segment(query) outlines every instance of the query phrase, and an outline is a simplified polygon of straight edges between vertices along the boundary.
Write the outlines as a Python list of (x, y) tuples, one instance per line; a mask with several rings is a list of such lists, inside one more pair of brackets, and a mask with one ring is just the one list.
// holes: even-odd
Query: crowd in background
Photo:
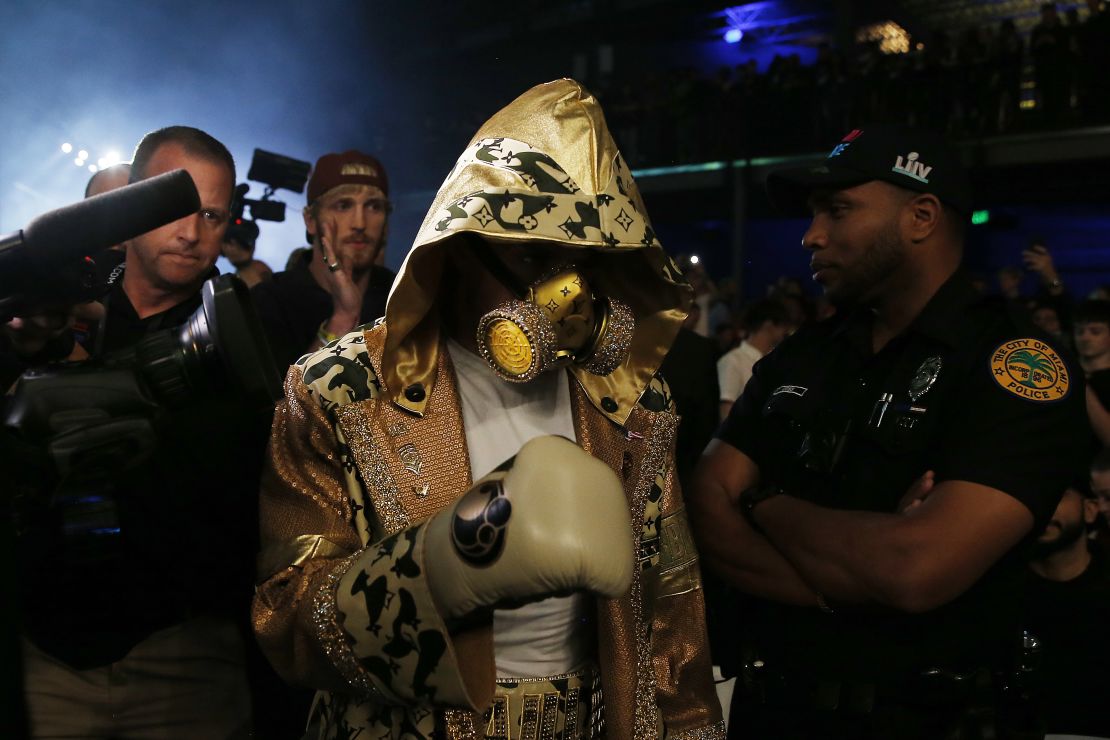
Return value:
[[(752, 329), (749, 315), (753, 308), (770, 301), (779, 308), (790, 334), (805, 323), (827, 319), (835, 313), (835, 309), (823, 295), (812, 296), (797, 277), (783, 275), (746, 301), (739, 302), (735, 281), (729, 277), (714, 279), (699, 262), (691, 262), (690, 255), (679, 255), (678, 261), (695, 290), (696, 318), (689, 326), (692, 330), (714, 342), (716, 356), (720, 357), (740, 345)], [(1076, 306), (1086, 300), (1110, 301), (1110, 285), (1102, 286), (1085, 296), (1075, 296), (1070, 292), (1057, 271), (1050, 251), (1044, 244), (1034, 244), (1022, 252), (1022, 265), (1004, 265), (992, 276), (973, 276), (974, 285), (985, 295), (993, 296), (1010, 304), (1043, 332), (1074, 352), (1077, 348), (1071, 334)], [(1039, 287), (1032, 293), (1022, 293), (1026, 275), (1033, 275)]]
[[(1009, 18), (994, 26), (932, 29), (909, 39), (907, 52), (884, 52), (878, 39), (840, 48), (827, 42), (818, 45), (813, 63), (804, 63), (800, 54), (775, 55), (764, 67), (755, 59), (715, 69), (686, 65), (665, 70), (638, 68), (586, 80), (605, 108), (607, 121), (624, 156), (635, 167), (663, 166), (826, 149), (830, 132), (847, 131), (862, 121), (909, 125), (941, 131), (955, 138), (989, 136), (1064, 126), (1098, 125), (1110, 121), (1110, 105), (1099, 89), (1100, 74), (1110, 63), (1110, 15), (1099, 0), (1089, 0), (1085, 15), (1073, 7), (1058, 13), (1054, 3), (1044, 3), (1037, 23), (1026, 34)], [(451, 152), (479, 120), (464, 114), (453, 118), (431, 115), (414, 124), (427, 150)]]
[(907, 53), (882, 53), (879, 41), (867, 41), (845, 50), (822, 43), (813, 64), (805, 65), (799, 55), (776, 56), (763, 71), (754, 59), (733, 68), (723, 67), (712, 73), (690, 66), (659, 73), (601, 81), (597, 88), (616, 138), (628, 160), (638, 167), (808, 151), (826, 147), (830, 131), (847, 131), (860, 121), (906, 124), (944, 132), (955, 137), (987, 136), (1035, 128), (1102, 123), (1110, 117), (1110, 109), (1097, 84), (1110, 59), (1110, 17), (1098, 2), (1091, 2), (1089, 14), (1081, 21), (1075, 7), (1060, 15), (1049, 2), (1026, 39), (1008, 19), (995, 28), (935, 29), (919, 39), (912, 39)]

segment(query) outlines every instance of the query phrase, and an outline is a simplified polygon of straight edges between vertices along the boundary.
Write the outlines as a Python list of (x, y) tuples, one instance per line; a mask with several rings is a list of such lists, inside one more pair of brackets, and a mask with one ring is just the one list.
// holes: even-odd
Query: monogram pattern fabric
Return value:
[(613, 177), (603, 190), (593, 195), (584, 192), (552, 157), (527, 143), (504, 137), (480, 139), (469, 146), (456, 163), (456, 171), (469, 166), (488, 166), (513, 174), (520, 188), (498, 192), (490, 190), (472, 192), (446, 205), (437, 216), (434, 232), (445, 232), (472, 229), (492, 234), (531, 234), (559, 242), (576, 241), (603, 245), (612, 249), (660, 246), (646, 214), (638, 202), (639, 194), (628, 187), (632, 182), (631, 175), (618, 152), (612, 160)]
[[(428, 591), (422, 559), (423, 527), (404, 508), (422, 502), (418, 494), (392, 502), (401, 507), (392, 526), (384, 527), (379, 510), (380, 486), (396, 485), (396, 478), (367, 469), (366, 447), (385, 457), (394, 451), (380, 448), (379, 441), (389, 439), (389, 430), (347, 441), (354, 427), (342, 421), (359, 409), (366, 424), (374, 421), (365, 412), (385, 402), (374, 359), (379, 356), (384, 326), (346, 336), (298, 362), (307, 401), (324, 413), (335, 441), (335, 474), (343, 480), (348, 495), (345, 504), (350, 526), (357, 528), (365, 549), (336, 564), (316, 592), (317, 616), (321, 641), (332, 630), (327, 653), (350, 689), (319, 696), (315, 718), (322, 738), (383, 738), (482, 737), (496, 717), (496, 700), (484, 715), (467, 694), (466, 671)], [(669, 494), (673, 415), (669, 389), (661, 378), (655, 378), (642, 396), (639, 411), (645, 421), (636, 425), (644, 434), (628, 433), (607, 461), (635, 492), (633, 508), (640, 517), (637, 593), (652, 590), (642, 579), (666, 562), (664, 524)], [(637, 677), (636, 703), (645, 713), (642, 719), (657, 716), (653, 655), (660, 649), (651, 622), (660, 615), (637, 596), (630, 616), (638, 636), (633, 665), (601, 667), (613, 680), (631, 671)], [(434, 410), (430, 405), (426, 420), (409, 416), (403, 436), (393, 420), (387, 425), (403, 439), (421, 440), (421, 424), (433, 424)], [(638, 721), (629, 736), (648, 737), (667, 724), (666, 712), (658, 720)], [(567, 717), (542, 706), (537, 704), (537, 736), (546, 737), (543, 719), (549, 715), (566, 725)], [(719, 737), (711, 707), (702, 725), (711, 737)], [(436, 385), (454, 392), (453, 375), (448, 367)], [(588, 404), (581, 403), (583, 418), (601, 419)], [(664, 429), (661, 446), (651, 441), (652, 434)], [(610, 727), (614, 737), (626, 737), (619, 727)], [(442, 711), (448, 707), (471, 707), (470, 711)], [(406, 463), (398, 461), (391, 470), (402, 471)], [(436, 445), (435, 439), (425, 439), (423, 445)]]

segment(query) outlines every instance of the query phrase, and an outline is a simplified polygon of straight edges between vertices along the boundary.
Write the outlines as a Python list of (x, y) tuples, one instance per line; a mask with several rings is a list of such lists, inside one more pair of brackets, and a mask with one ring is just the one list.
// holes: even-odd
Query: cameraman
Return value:
[(251, 288), (259, 283), (271, 278), (274, 271), (264, 262), (253, 257), (260, 229), (254, 221), (240, 219), (236, 219), (229, 226), (224, 236), (222, 248), (223, 256), (227, 258), (235, 268), (235, 275)]
[[(24, 635), (25, 695), (33, 737), (75, 736), (221, 738), (247, 732), (251, 721), (240, 626), (251, 594), (257, 478), (268, 422), (231, 404), (199, 398), (185, 408), (159, 409), (153, 453), (98, 467), (95, 453), (73, 479), (44, 481), (24, 505), (19, 547)], [(93, 359), (131, 347), (152, 332), (181, 325), (201, 304), (201, 286), (215, 274), (235, 181), (234, 160), (221, 142), (197, 129), (177, 125), (147, 134), (135, 150), (130, 181), (134, 182), (178, 169), (188, 170), (200, 194), (200, 211), (130, 240), (123, 272), (103, 300), (104, 315), (87, 348)], [(66, 486), (79, 491), (85, 481), (100, 481), (118, 524), (102, 530), (97, 547), (77, 546), (61, 525), (74, 523), (73, 513), (53, 506), (48, 492)], [(64, 323), (56, 316), (13, 321), (3, 328), (11, 352), (39, 361), (64, 334)]]
[[(85, 199), (126, 186), (130, 183), (131, 169), (131, 163), (119, 163), (99, 170), (90, 177), (85, 190)], [(125, 245), (118, 245), (114, 248), (125, 251)]]

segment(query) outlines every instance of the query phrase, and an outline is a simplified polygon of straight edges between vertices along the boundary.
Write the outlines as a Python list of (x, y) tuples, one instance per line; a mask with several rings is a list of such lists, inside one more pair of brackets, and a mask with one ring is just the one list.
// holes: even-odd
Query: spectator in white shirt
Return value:
[(722, 420), (727, 417), (735, 401), (739, 398), (752, 374), (752, 370), (756, 362), (769, 352), (793, 330), (787, 310), (775, 300), (763, 300), (752, 304), (744, 311), (740, 323), (746, 337), (738, 347), (728, 352), (718, 360), (717, 368), (720, 391), (720, 416)]

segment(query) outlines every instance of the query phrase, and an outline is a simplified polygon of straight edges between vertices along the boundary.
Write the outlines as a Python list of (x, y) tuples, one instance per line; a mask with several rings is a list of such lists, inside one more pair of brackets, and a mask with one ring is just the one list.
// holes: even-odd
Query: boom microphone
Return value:
[(200, 207), (199, 195), (190, 175), (184, 170), (176, 170), (101, 194), (39, 216), (21, 230), (0, 238), (0, 318), (13, 316), (18, 309), (37, 307), (51, 300), (76, 302), (92, 299), (88, 294), (98, 286), (92, 285), (96, 255), (110, 247), (196, 212)]
[(10, 249), (22, 247), (28, 251), (27, 259), (34, 265), (44, 266), (78, 259), (147, 232), (197, 211), (200, 206), (199, 197), (190, 175), (184, 169), (171, 172), (122, 187), (49, 212), (36, 218), (21, 231), (0, 240), (0, 255), (6, 255)]

